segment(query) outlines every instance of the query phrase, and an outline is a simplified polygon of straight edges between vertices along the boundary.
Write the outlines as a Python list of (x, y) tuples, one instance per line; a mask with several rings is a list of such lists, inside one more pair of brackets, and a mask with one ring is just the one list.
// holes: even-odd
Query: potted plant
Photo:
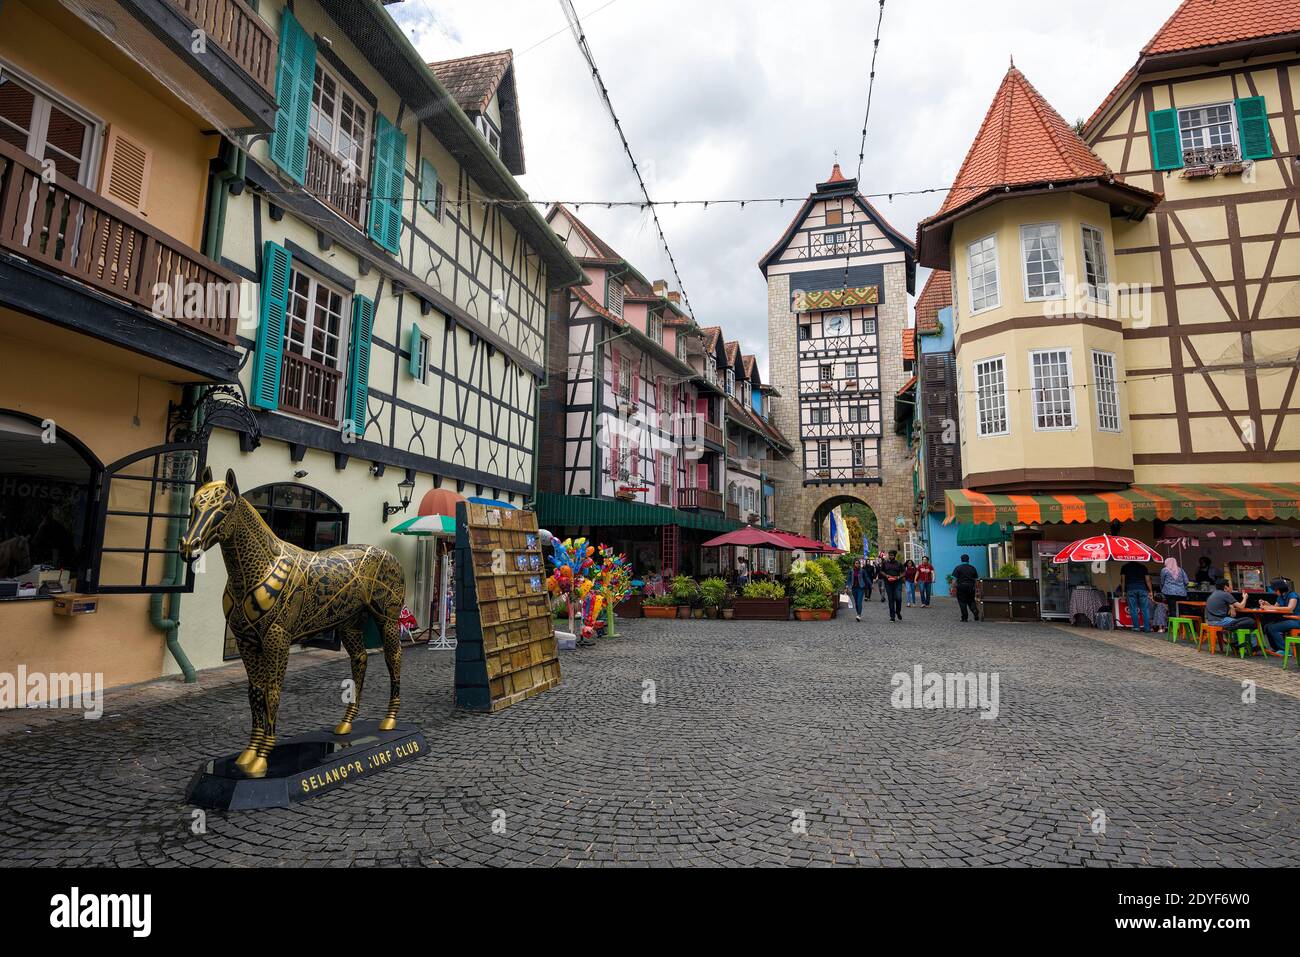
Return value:
[(669, 594), (646, 597), (642, 602), (642, 607), (646, 618), (676, 618), (678, 613), (678, 604), (676, 599)]
[(724, 579), (717, 577), (711, 577), (701, 582), (699, 586), (700, 597), (705, 614), (710, 618), (716, 618), (727, 594), (727, 586)]
[(795, 616), (800, 621), (815, 620), (823, 621), (832, 619), (833, 597), (827, 593), (811, 590), (797, 594), (793, 602)]
[(770, 581), (750, 581), (744, 588), (740, 596), (734, 600), (734, 617), (739, 620), (788, 620), (790, 615), (790, 602), (783, 587), (778, 583)]
[(735, 598), (735, 593), (729, 587), (726, 591), (719, 609), (720, 617), (725, 620), (733, 620), (735, 616), (734, 602)]
[(828, 580), (830, 587), (831, 609), (832, 618), (838, 613), (839, 605), (839, 595), (843, 593), (848, 583), (848, 579), (844, 564), (837, 557), (824, 556), (815, 560), (816, 566), (821, 570)]
[(698, 600), (699, 594), (698, 584), (689, 576), (680, 574), (673, 577), (669, 585), (668, 594), (675, 599), (678, 610), (678, 617), (685, 618), (692, 617), (693, 607)]
[(806, 562), (790, 579), (795, 593), (794, 606), (796, 617), (800, 620), (828, 620), (831, 616), (834, 598), (833, 585), (820, 560)]

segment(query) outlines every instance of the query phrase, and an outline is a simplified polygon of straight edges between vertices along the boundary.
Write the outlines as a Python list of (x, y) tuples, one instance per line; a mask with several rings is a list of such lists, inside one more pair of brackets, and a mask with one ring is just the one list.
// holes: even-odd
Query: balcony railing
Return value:
[(706, 420), (703, 424), (703, 434), (704, 440), (722, 448), (724, 442), (722, 428)]
[(739, 448), (737, 443), (728, 441), (726, 446), (727, 452), (728, 459), (734, 459), (739, 457)]
[(339, 422), (339, 388), (342, 377), (341, 371), (292, 352), (285, 352), (282, 359), (280, 408), (333, 425)]
[(304, 188), (360, 228), (362, 227), (362, 208), (367, 183), (342, 160), (312, 139), (308, 141), (308, 159), (304, 182)]
[(726, 504), (725, 514), (727, 518), (739, 521), (740, 513), (739, 504), (730, 502)]
[(255, 82), (269, 93), (274, 95), (278, 43), (275, 33), (243, 0), (170, 0), (170, 2), (207, 34), (207, 38), (217, 43)]
[(206, 316), (188, 317), (183, 303), (176, 303), (169, 316), (160, 316), (232, 345), (236, 340), (239, 285), (236, 277), (204, 256), (94, 192), (57, 173), (47, 183), (38, 160), (0, 140), (0, 247), (28, 260), (111, 295), (152, 311), (155, 304), (154, 286), (197, 283), (203, 292)]
[(723, 507), (722, 492), (696, 488), (680, 488), (678, 492), (678, 509), (698, 509), (721, 512)]

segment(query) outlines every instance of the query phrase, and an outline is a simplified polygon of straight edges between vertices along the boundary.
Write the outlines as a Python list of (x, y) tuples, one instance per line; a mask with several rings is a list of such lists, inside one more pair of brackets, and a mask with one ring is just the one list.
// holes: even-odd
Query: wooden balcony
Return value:
[(338, 212), (359, 228), (363, 228), (362, 219), (363, 202), (367, 184), (359, 176), (347, 174), (347, 166), (340, 158), (323, 147), (314, 139), (309, 138), (308, 159), (304, 183), (305, 188), (323, 202)]
[(740, 513), (739, 504), (730, 502), (726, 504), (725, 514), (727, 518), (734, 520), (739, 521), (740, 517)]
[(273, 97), (275, 90), (278, 40), (275, 33), (244, 0), (168, 0), (171, 4), (184, 14), (235, 61), (253, 81)]
[[(94, 192), (57, 173), (46, 183), (38, 160), (0, 140), (0, 247), (35, 264), (149, 311), (155, 319), (191, 328), (228, 345), (236, 343), (239, 285), (237, 277), (194, 250)], [(156, 284), (174, 287), (178, 279), (187, 286), (196, 282), (204, 292), (205, 316), (188, 317), (184, 308), (172, 308), (167, 316), (154, 314)]]
[(739, 457), (739, 447), (737, 443), (728, 441), (726, 445), (728, 459), (735, 459)]
[(340, 371), (293, 352), (286, 351), (282, 358), (280, 404), (281, 409), (333, 425), (339, 422), (339, 397), (342, 375)]
[(719, 512), (723, 510), (722, 492), (696, 488), (680, 488), (677, 493), (678, 509), (695, 509)]
[(706, 420), (703, 424), (703, 436), (704, 440), (720, 448), (724, 446), (724, 439), (721, 427)]

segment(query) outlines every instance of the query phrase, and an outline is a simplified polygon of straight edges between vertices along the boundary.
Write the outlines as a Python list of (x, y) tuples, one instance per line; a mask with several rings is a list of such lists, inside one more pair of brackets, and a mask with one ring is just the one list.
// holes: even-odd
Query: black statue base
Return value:
[(235, 763), (238, 752), (210, 761), (199, 769), (186, 790), (186, 802), (200, 807), (227, 810), (240, 810), (290, 806), (343, 786), (368, 779), (375, 774), (424, 755), (428, 752), (427, 742), (420, 730), (400, 725), (392, 731), (379, 731), (378, 721), (356, 721), (350, 735), (336, 736), (329, 730), (312, 732), (287, 739), (276, 745), (267, 759), (268, 767), (265, 777), (257, 779), (245, 777)]

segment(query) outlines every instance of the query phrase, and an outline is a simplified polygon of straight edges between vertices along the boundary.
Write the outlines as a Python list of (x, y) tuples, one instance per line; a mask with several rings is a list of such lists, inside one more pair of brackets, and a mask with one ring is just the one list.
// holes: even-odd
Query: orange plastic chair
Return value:
[(1220, 644), (1224, 647), (1225, 653), (1227, 648), (1227, 640), (1222, 627), (1208, 624), (1202, 622), (1198, 640), (1198, 652), (1203, 649), (1204, 645), (1208, 640), (1211, 654), (1215, 654)]

